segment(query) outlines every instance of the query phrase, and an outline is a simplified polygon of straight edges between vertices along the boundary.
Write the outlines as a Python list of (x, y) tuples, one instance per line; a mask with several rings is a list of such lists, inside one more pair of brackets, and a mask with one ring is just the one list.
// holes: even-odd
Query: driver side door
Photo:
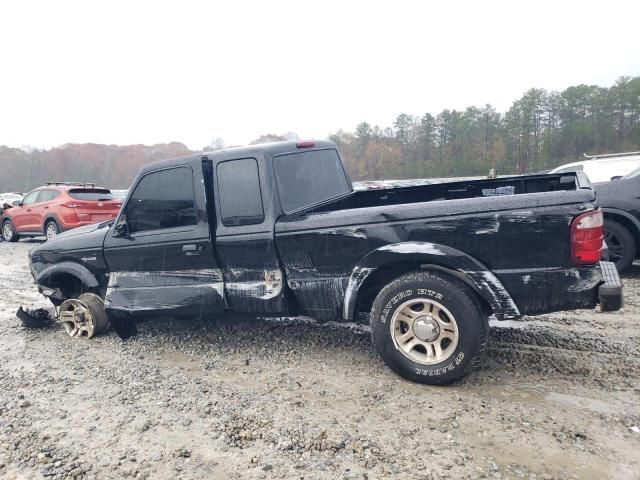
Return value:
[(209, 233), (203, 183), (194, 183), (194, 173), (190, 164), (148, 172), (139, 179), (115, 225), (105, 237), (104, 248), (105, 259), (110, 271), (105, 307), (112, 313), (135, 313), (155, 311), (173, 312), (190, 315), (200, 315), (221, 310), (223, 303), (223, 290), (222, 275), (216, 261)]

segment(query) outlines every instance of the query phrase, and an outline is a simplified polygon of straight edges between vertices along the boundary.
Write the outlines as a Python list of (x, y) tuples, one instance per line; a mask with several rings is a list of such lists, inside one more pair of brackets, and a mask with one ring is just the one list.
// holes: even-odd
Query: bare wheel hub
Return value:
[(390, 324), (390, 331), (396, 349), (406, 357), (419, 364), (428, 365), (438, 364), (448, 359), (456, 349), (459, 339), (459, 333), (456, 321), (450, 311), (437, 301), (429, 298), (414, 298), (399, 305), (394, 312)]
[(414, 334), (416, 338), (423, 342), (432, 342), (437, 339), (440, 333), (440, 328), (436, 320), (430, 317), (420, 317), (414, 321), (412, 328)]
[(91, 293), (85, 293), (77, 299), (69, 299), (63, 302), (60, 307), (59, 318), (68, 333), (71, 337), (79, 337), (90, 338), (106, 329), (108, 325), (108, 321), (104, 309), (104, 303), (100, 297)]

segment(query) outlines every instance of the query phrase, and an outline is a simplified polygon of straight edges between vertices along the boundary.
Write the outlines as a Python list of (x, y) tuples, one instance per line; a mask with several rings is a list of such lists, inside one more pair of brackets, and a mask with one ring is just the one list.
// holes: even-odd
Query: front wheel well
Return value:
[(58, 288), (65, 299), (72, 298), (77, 298), (84, 293), (99, 293), (94, 289), (89, 287), (79, 278), (69, 273), (62, 272), (60, 273), (55, 273), (50, 276), (44, 282), (43, 280), (42, 285), (52, 288)]
[(481, 305), (483, 312), (488, 316), (493, 315), (493, 310), (489, 304), (478, 291), (472, 280), (462, 273), (439, 265), (428, 264), (412, 262), (398, 262), (378, 268), (367, 277), (358, 290), (353, 318), (357, 320), (360, 314), (370, 312), (374, 301), (379, 292), (388, 284), (402, 275), (415, 271), (419, 271), (432, 272), (445, 277), (456, 282), (460, 282), (469, 287)]

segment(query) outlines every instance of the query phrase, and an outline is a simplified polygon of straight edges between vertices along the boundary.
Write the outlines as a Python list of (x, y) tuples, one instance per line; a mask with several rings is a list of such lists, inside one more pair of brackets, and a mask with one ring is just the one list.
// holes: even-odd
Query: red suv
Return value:
[(96, 188), (94, 184), (58, 183), (49, 183), (45, 186), (40, 187), (25, 195), (21, 201), (15, 202), (13, 207), (5, 210), (2, 217), (2, 235), (6, 241), (17, 241), (20, 237), (45, 236), (49, 239), (54, 237), (60, 232), (72, 229), (81, 226), (112, 219), (116, 217), (123, 201), (114, 199), (109, 189)]

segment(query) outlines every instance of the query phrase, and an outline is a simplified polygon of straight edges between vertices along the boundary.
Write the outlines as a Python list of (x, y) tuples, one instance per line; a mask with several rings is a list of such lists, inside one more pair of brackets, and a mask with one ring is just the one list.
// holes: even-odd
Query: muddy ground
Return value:
[(430, 387), (407, 382), (390, 371), (374, 353), (367, 330), (359, 326), (317, 325), (305, 320), (274, 321), (228, 320), (187, 322), (164, 319), (139, 324), (139, 336), (123, 342), (112, 332), (90, 340), (71, 340), (60, 325), (44, 331), (24, 330), (14, 315), (19, 305), (49, 306), (32, 285), (25, 255), (33, 243), (23, 241), (17, 244), (0, 243), (0, 478), (208, 478), (213, 479), (328, 478), (400, 478), (404, 479), (469, 478), (602, 478), (640, 479), (640, 265), (625, 276), (626, 307), (619, 313), (605, 314), (589, 311), (565, 312), (492, 326), (490, 350), (482, 368), (452, 387)]

